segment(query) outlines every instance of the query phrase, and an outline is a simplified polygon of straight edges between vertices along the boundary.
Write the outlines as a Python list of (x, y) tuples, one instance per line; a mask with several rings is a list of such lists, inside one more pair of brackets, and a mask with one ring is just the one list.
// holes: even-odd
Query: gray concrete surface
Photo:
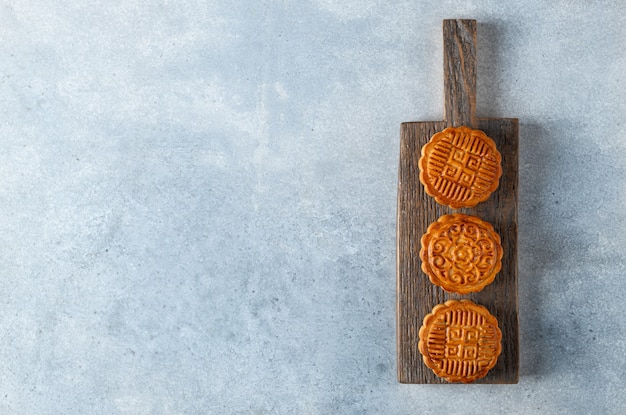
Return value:
[[(626, 190), (626, 25), (624, 1), (330, 1), (142, 1), (70, 2), (18, 0), (0, 4), (0, 414), (626, 414), (625, 232)], [(441, 19), (474, 18), (479, 21), (479, 116), (520, 117), (520, 274), (521, 378), (518, 386), (425, 386), (397, 384), (395, 370), (395, 218), (399, 123), (442, 118)]]

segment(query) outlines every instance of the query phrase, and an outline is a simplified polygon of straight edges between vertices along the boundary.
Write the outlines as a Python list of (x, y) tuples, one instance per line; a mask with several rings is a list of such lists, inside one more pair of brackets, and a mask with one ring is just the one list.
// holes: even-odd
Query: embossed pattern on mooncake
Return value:
[(419, 331), (419, 349), (422, 354), (424, 363), (438, 376), (443, 378), (449, 382), (457, 382), (470, 383), (485, 376), (496, 364), (501, 351), (501, 343), (502, 335), (496, 318), (484, 307), (467, 300), (449, 300), (444, 304), (440, 304), (434, 307), (431, 313), (424, 318), (422, 326)]
[(480, 130), (473, 130), (467, 127), (450, 127), (433, 135), (428, 143), (422, 147), (419, 163), (420, 174), (419, 179), (424, 186), (426, 193), (435, 198), (438, 203), (449, 206), (454, 209), (473, 206), (488, 199), (491, 193), (497, 189), (502, 172), (501, 161), (501, 156), (493, 140)]
[(503, 252), (500, 237), (490, 224), (476, 217), (462, 214), (443, 215), (429, 226), (427, 232), (421, 238), (420, 258), (422, 262), (421, 268), (433, 284), (440, 286), (446, 291), (464, 294), (480, 291), (494, 280), (502, 265)]

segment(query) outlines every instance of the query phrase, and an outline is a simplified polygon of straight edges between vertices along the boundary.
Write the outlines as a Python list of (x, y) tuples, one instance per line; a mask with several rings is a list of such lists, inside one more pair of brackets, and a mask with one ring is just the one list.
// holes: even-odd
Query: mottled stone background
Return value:
[[(99, 2), (17, 0), (0, 3), (0, 414), (622, 414), (626, 413), (626, 266), (626, 1), (387, 1), (332, 0), (164, 1), (112, 0)], [(479, 22), (478, 115), (520, 118), (520, 280), (521, 376), (519, 386), (400, 385), (395, 378), (395, 219), (400, 122), (443, 118), (441, 21), (445, 18), (476, 18)]]

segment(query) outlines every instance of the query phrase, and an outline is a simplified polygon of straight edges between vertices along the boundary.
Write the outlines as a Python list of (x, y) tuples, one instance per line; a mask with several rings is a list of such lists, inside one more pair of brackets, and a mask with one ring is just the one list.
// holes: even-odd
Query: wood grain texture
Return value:
[(448, 126), (460, 126), (464, 125), (476, 129), (476, 20), (444, 20), (443, 25), (444, 47), (444, 119), (450, 123)]
[[(496, 119), (469, 117), (475, 105), (475, 74), (472, 82), (466, 75), (458, 76), (458, 68), (445, 72), (446, 79), (456, 73), (452, 80), (448, 79), (445, 84), (446, 105), (450, 103), (464, 107), (451, 112), (446, 109), (446, 116), (455, 119), (456, 123), (447, 119), (443, 121), (402, 123), (401, 128), (397, 223), (397, 332), (398, 380), (403, 383), (446, 383), (425, 366), (418, 348), (418, 332), (424, 318), (435, 305), (443, 303), (449, 299), (469, 299), (484, 306), (497, 318), (503, 335), (502, 352), (495, 367), (487, 375), (475, 383), (517, 383), (519, 367), (517, 277), (517, 200), (518, 178), (518, 120), (513, 118)], [(458, 122), (472, 123), (471, 127), (480, 129), (493, 139), (502, 156), (503, 173), (498, 188), (488, 200), (472, 208), (457, 210), (439, 204), (425, 192), (419, 180), (418, 162), (422, 146), (426, 144), (432, 135), (450, 126), (466, 125)], [(504, 253), (501, 270), (494, 282), (479, 292), (467, 295), (447, 293), (437, 286), (433, 285), (422, 271), (419, 256), (421, 238), (430, 224), (436, 221), (441, 215), (458, 212), (474, 215), (492, 224), (500, 236)], [(463, 44), (469, 42), (475, 42), (476, 21), (444, 21), (444, 36), (451, 36), (445, 27), (462, 28), (461, 46), (456, 42), (444, 42), (444, 48), (455, 47), (462, 52), (461, 62), (475, 62), (476, 49)], [(454, 55), (447, 49), (445, 55)], [(467, 74), (466, 68), (459, 70)]]

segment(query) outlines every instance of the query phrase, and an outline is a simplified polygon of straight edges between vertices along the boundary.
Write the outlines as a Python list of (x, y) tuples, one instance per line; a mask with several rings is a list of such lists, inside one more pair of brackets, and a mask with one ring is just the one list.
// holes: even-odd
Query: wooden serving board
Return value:
[[(424, 317), (437, 305), (451, 299), (469, 299), (487, 308), (498, 320), (502, 335), (502, 352), (495, 367), (486, 376), (474, 383), (517, 383), (519, 367), (517, 270), (518, 131), (518, 120), (514, 118), (477, 118), (475, 114), (476, 100), (476, 20), (443, 20), (444, 46), (444, 78), (445, 112), (443, 121), (402, 123), (401, 129), (397, 222), (397, 336), (398, 378), (400, 383), (448, 383), (435, 375), (424, 363), (418, 348), (418, 333)], [(485, 201), (472, 208), (456, 210), (439, 204), (425, 192), (419, 180), (418, 162), (422, 148), (434, 134), (448, 127), (462, 125), (481, 130), (493, 139), (502, 156), (503, 173), (497, 190)], [(474, 215), (492, 224), (500, 236), (504, 253), (501, 270), (492, 283), (479, 292), (466, 295), (451, 294), (434, 285), (422, 271), (419, 256), (421, 238), (430, 224), (443, 215), (456, 212)]]

